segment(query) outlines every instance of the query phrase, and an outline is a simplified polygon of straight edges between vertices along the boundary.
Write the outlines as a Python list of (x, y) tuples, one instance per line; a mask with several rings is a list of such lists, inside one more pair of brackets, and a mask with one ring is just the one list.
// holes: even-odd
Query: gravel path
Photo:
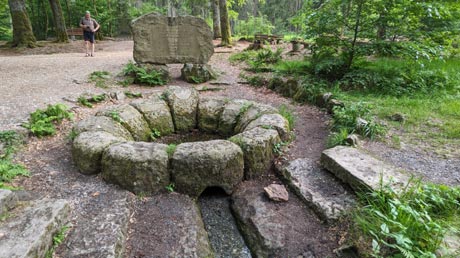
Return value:
[(99, 47), (95, 57), (84, 57), (84, 53), (67, 53), (46, 55), (42, 54), (36, 55), (6, 56), (0, 56), (0, 74), (1, 78), (0, 89), (0, 130), (12, 129), (27, 119), (29, 113), (39, 108), (44, 108), (47, 104), (66, 103), (63, 99), (69, 96), (77, 96), (85, 92), (97, 93), (103, 91), (86, 82), (90, 73), (97, 71), (108, 71), (115, 74), (120, 72), (123, 65), (132, 59), (132, 41), (125, 41), (114, 44), (104, 43)]

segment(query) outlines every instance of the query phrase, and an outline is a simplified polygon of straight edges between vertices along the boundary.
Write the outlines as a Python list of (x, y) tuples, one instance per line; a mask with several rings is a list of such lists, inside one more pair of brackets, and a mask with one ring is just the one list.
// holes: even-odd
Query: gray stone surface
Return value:
[(95, 132), (84, 132), (77, 136), (74, 140), (72, 144), (72, 157), (80, 172), (84, 174), (98, 174), (101, 170), (101, 161), (104, 150), (114, 143), (123, 142), (126, 140), (106, 132), (100, 131)]
[(13, 208), (17, 201), (17, 197), (16, 196), (12, 191), (5, 189), (0, 189), (0, 215), (1, 215), (6, 212)]
[(400, 189), (406, 185), (409, 181), (410, 177), (407, 173), (376, 158), (365, 152), (355, 148), (342, 146), (338, 146), (324, 151), (321, 156), (321, 164), (328, 170), (334, 174), (343, 181), (347, 183), (353, 188), (357, 190), (369, 189), (374, 190), (379, 190), (382, 182), (384, 185), (389, 184), (396, 190)]
[(157, 95), (155, 95), (150, 98), (146, 100), (140, 100), (134, 101), (130, 104), (133, 106), (141, 113), (142, 113), (150, 128), (150, 129), (159, 131), (162, 136), (168, 135), (174, 132), (174, 126), (171, 113), (167, 103), (163, 100)]
[(125, 191), (111, 191), (109, 192), (102, 192), (97, 195), (92, 196), (83, 201), (83, 212), (78, 218), (66, 239), (65, 244), (60, 246), (58, 252), (58, 257), (73, 258), (91, 258), (95, 257), (112, 258), (122, 258), (125, 247), (125, 242), (127, 235), (129, 221), (131, 214), (130, 201), (129, 193)]
[(202, 258), (215, 257), (210, 246), (207, 233), (204, 227), (199, 208), (194, 200), (187, 196), (176, 193), (172, 193), (155, 196), (139, 203), (137, 211), (132, 220), (137, 222), (132, 225), (130, 231), (132, 231), (127, 244), (132, 247), (124, 257), (191, 257)]
[(174, 153), (171, 161), (172, 171), (172, 179), (175, 184), (177, 191), (187, 194), (194, 197), (198, 197), (207, 187), (220, 187), (230, 195), (233, 191), (234, 187), (243, 180), (244, 172), (244, 168), (243, 153), (238, 145), (226, 140), (214, 140), (203, 142), (191, 142), (178, 145)]
[(207, 97), (203, 97), (205, 98), (200, 98), (198, 109), (198, 128), (204, 132), (215, 133), (217, 132), (219, 125), (220, 118), (224, 109), (224, 107), (227, 102), (227, 100), (223, 98)]
[(436, 253), (438, 257), (460, 257), (460, 234), (452, 231), (448, 231), (444, 237), (440, 247), (439, 248), (436, 252)]
[[(129, 131), (136, 141), (149, 141), (151, 131), (148, 124), (145, 120), (142, 114), (138, 111), (132, 106), (127, 104), (122, 105), (108, 108), (104, 110), (100, 111), (95, 115), (100, 116), (105, 116), (110, 117), (116, 121), (120, 123)], [(120, 119), (120, 122), (115, 120)]]
[(222, 113), (221, 118), (218, 129), (219, 133), (226, 136), (232, 136), (235, 132), (234, 130), (239, 118), (241, 113), (248, 109), (253, 103), (253, 102), (247, 100), (239, 99), (234, 99), (236, 100), (231, 100), (226, 104)]
[(167, 151), (167, 145), (154, 143), (138, 142), (129, 142), (111, 145), (104, 153), (102, 160), (102, 177), (107, 181), (121, 186), (121, 187), (137, 194), (154, 194), (163, 189), (169, 184), (169, 176), (168, 166), (169, 160)]
[(123, 138), (127, 140), (133, 140), (133, 138), (129, 131), (125, 128), (119, 123), (108, 117), (102, 116), (91, 116), (87, 118), (80, 121), (74, 125), (73, 129), (76, 134), (79, 134), (83, 132), (92, 131), (100, 131), (109, 133), (115, 136)]
[(188, 88), (176, 86), (170, 86), (163, 93), (170, 108), (172, 115), (175, 127), (176, 132), (186, 132), (196, 128), (197, 124), (197, 112), (199, 99), (199, 95), (197, 91), (193, 88)]
[(54, 235), (59, 232), (61, 228), (69, 222), (70, 207), (66, 201), (62, 200), (52, 200), (44, 199), (35, 201), (24, 207), (16, 208), (12, 213), (0, 226), (0, 257), (5, 258), (26, 258), (45, 257), (45, 254), (52, 245)]
[(345, 212), (351, 209), (356, 203), (355, 196), (348, 190), (331, 174), (323, 170), (312, 161), (305, 159), (298, 159), (293, 161), (292, 161), (285, 167), (278, 169), (281, 175), (288, 181), (289, 185), (294, 191), (308, 206), (312, 207), (322, 220), (333, 221), (337, 219)]
[(265, 128), (276, 129), (277, 130), (280, 137), (283, 141), (289, 141), (291, 137), (289, 125), (289, 123), (282, 115), (278, 114), (265, 114), (256, 119), (250, 123), (249, 123), (247, 127), (244, 128), (244, 130), (250, 130), (256, 127), (261, 127)]
[(268, 186), (263, 188), (268, 198), (273, 201), (279, 202), (288, 201), (289, 199), (289, 195), (284, 185), (278, 184), (271, 184)]
[(255, 178), (268, 173), (273, 163), (274, 155), (273, 148), (276, 143), (280, 142), (280, 139), (276, 130), (270, 129), (265, 129), (258, 127), (255, 128), (234, 136), (229, 139), (229, 140), (239, 145), (243, 151), (244, 155), (244, 162), (245, 178), (250, 179)]
[(207, 82), (217, 77), (215, 73), (214, 73), (209, 65), (197, 64), (185, 64), (181, 70), (181, 77), (186, 81), (190, 83), (194, 83), (197, 84)]
[(237, 124), (235, 128), (235, 133), (240, 133), (244, 131), (244, 130), (251, 122), (265, 114), (273, 114), (278, 113), (278, 110), (271, 106), (259, 103), (253, 103), (245, 112), (241, 114)]
[(212, 43), (212, 33), (211, 29), (203, 19), (196, 17), (189, 16), (171, 17), (151, 13), (142, 16), (134, 20), (131, 25), (134, 43), (134, 60), (139, 63), (169, 64), (176, 63), (181, 63), (206, 64), (214, 52), (214, 47)]

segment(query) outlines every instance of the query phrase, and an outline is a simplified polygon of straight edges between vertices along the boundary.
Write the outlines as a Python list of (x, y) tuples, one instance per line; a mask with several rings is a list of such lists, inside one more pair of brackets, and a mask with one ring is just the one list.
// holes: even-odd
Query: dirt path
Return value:
[(118, 42), (105, 42), (98, 45), (95, 58), (85, 57), (80, 42), (73, 42), (67, 46), (66, 51), (74, 51), (71, 53), (45, 54), (54, 50), (50, 46), (26, 51), (26, 55), (19, 55), (15, 52), (7, 51), (3, 48), (0, 52), (0, 75), (1, 79), (0, 88), (0, 130), (11, 129), (27, 119), (29, 113), (39, 108), (45, 108), (47, 104), (64, 103), (63, 98), (70, 96), (77, 96), (84, 92), (99, 92), (103, 91), (86, 82), (89, 74), (95, 71), (108, 71), (112, 73), (119, 73), (123, 65), (132, 59), (132, 41), (122, 41)]

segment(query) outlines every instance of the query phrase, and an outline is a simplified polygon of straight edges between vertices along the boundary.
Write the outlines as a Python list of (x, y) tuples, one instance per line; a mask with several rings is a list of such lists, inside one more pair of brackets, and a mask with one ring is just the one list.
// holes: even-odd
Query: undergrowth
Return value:
[(459, 232), (460, 225), (455, 222), (460, 214), (460, 188), (421, 182), (420, 180), (411, 180), (403, 190), (398, 192), (387, 185), (381, 184), (379, 191), (358, 194), (362, 206), (354, 212), (354, 222), (368, 240), (373, 257), (436, 257), (435, 252), (439, 247), (446, 232), (450, 231)]
[(23, 124), (23, 126), (31, 131), (35, 136), (40, 137), (51, 135), (53, 135), (56, 133), (56, 129), (55, 125), (61, 122), (65, 119), (73, 119), (73, 114), (69, 110), (67, 106), (63, 104), (57, 104), (55, 105), (48, 105), (46, 110), (38, 109), (31, 114), (28, 122)]
[(140, 84), (152, 86), (160, 85), (164, 85), (168, 82), (167, 81), (163, 79), (163, 73), (154, 69), (148, 70), (141, 66), (139, 66), (133, 63), (134, 62), (130, 62), (124, 67), (123, 71), (123, 75), (128, 77), (131, 78), (132, 82)]
[(16, 151), (18, 147), (22, 144), (22, 137), (13, 131), (0, 131), (0, 142), (2, 146), (3, 144), (2, 150), (0, 153), (0, 188), (15, 189), (8, 185), (15, 177), (20, 176), (29, 176), (29, 171), (23, 166), (12, 161), (12, 156)]
[(106, 71), (93, 71), (89, 76), (89, 81), (91, 82), (95, 82), (95, 86), (101, 88), (107, 88), (107, 80), (110, 79), (110, 73)]
[(107, 96), (106, 94), (101, 94), (99, 95), (94, 95), (90, 97), (80, 96), (77, 100), (78, 103), (84, 106), (91, 108), (93, 108), (94, 105), (92, 104), (99, 103), (105, 100)]

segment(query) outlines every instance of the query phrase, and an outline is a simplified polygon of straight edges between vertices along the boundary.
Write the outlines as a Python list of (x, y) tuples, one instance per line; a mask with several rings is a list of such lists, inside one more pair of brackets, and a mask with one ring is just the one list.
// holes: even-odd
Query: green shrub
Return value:
[(99, 103), (105, 100), (107, 96), (106, 94), (102, 94), (98, 95), (93, 95), (92, 97), (88, 98), (84, 96), (80, 96), (77, 100), (77, 102), (84, 106), (91, 108), (92, 108), (94, 103)]
[(332, 131), (339, 132), (345, 130), (350, 134), (357, 133), (363, 136), (373, 139), (379, 136), (384, 135), (386, 131), (384, 127), (378, 123), (374, 121), (374, 118), (370, 115), (371, 113), (370, 106), (360, 102), (355, 104), (351, 104), (346, 107), (335, 107), (333, 111), (332, 122)]
[(378, 191), (360, 194), (361, 206), (354, 214), (355, 223), (372, 243), (373, 257), (436, 257), (435, 252), (438, 248), (448, 227), (453, 227), (458, 231), (459, 223), (453, 223), (460, 214), (460, 188), (452, 188), (447, 186), (431, 184), (425, 184), (420, 181), (410, 182), (405, 189), (399, 192), (386, 185), (382, 185)]
[(257, 54), (257, 51), (251, 50), (246, 50), (248, 51), (243, 51), (232, 55), (229, 57), (229, 61), (233, 64), (239, 63), (240, 62), (244, 62), (249, 60), (254, 59)]
[(4, 184), (10, 182), (16, 177), (20, 175), (23, 176), (29, 176), (30, 172), (23, 166), (18, 164), (13, 163), (9, 158), (0, 158), (0, 188), (9, 188)]
[(337, 131), (338, 132), (333, 132), (328, 136), (327, 141), (327, 145), (326, 143), (327, 148), (330, 148), (340, 145), (344, 146), (349, 145), (347, 141), (348, 135), (349, 137), (349, 133), (348, 129), (344, 128), (342, 128)]
[(271, 34), (274, 27), (271, 23), (267, 18), (266, 16), (257, 16), (259, 17), (250, 16), (248, 20), (247, 21), (241, 20), (237, 20), (236, 23), (237, 21), (235, 28), (235, 35), (241, 35), (239, 36), (249, 37), (253, 36), (258, 33), (261, 34)]
[(70, 110), (66, 105), (62, 104), (58, 104), (54, 105), (48, 105), (47, 109), (45, 110), (38, 109), (34, 112), (30, 114), (29, 122), (22, 125), (31, 131), (35, 135), (39, 137), (51, 135), (54, 135), (56, 132), (55, 124), (61, 122), (65, 119), (73, 119), (73, 114), (67, 110)]
[(295, 76), (303, 76), (307, 74), (311, 71), (311, 65), (309, 61), (305, 61), (295, 60), (293, 61), (283, 61), (274, 66), (274, 70), (276, 74), (280, 75)]
[(257, 51), (257, 53), (255, 57), (247, 61), (247, 62), (249, 66), (248, 70), (254, 72), (269, 72), (273, 71), (273, 65), (277, 64), (278, 62), (282, 60), (282, 53), (283, 49), (279, 48), (275, 51), (271, 51), (273, 50), (266, 48), (268, 49), (262, 49)]
[(124, 68), (122, 73), (126, 76), (133, 78), (134, 83), (144, 84), (147, 85), (152, 86), (159, 85), (163, 85), (167, 83), (167, 81), (163, 79), (164, 76), (162, 72), (152, 69), (148, 72), (146, 69), (131, 62), (129, 62)]
[(6, 130), (8, 131), (0, 131), (0, 141), (4, 146), (4, 148), (3, 153), (0, 153), (0, 158), (7, 158), (11, 156), (16, 149), (18, 145), (22, 144), (22, 138), (19, 134), (14, 131)]

